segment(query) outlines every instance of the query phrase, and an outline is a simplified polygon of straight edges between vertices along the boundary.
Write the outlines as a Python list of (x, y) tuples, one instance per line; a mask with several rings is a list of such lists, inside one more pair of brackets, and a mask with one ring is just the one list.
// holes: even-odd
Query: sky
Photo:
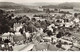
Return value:
[(42, 2), (57, 2), (55, 3), (59, 2), (57, 3), (69, 2), (80, 2), (80, 0), (0, 0), (0, 2), (8, 2), (21, 3), (29, 3)]

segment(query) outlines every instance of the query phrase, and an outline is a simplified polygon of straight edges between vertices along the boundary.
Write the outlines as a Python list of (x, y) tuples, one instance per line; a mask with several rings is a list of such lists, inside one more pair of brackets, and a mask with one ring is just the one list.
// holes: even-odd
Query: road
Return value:
[[(19, 46), (16, 46), (17, 48), (20, 48), (21, 47), (21, 49), (18, 49), (18, 51), (30, 51), (34, 47), (34, 44), (33, 43), (29, 43), (29, 44), (23, 45), (19, 47)], [(45, 43), (45, 42), (41, 44), (35, 45), (38, 46), (37, 48), (37, 51), (39, 49), (45, 48), (47, 46)], [(53, 51), (54, 50), (56, 49), (57, 50), (59, 49), (55, 47), (54, 45), (49, 45), (49, 48), (48, 48), (51, 51), (51, 50)], [(65, 48), (65, 50), (68, 50), (71, 47), (71, 45), (63, 45), (62, 47), (64, 47)], [(62, 40), (63, 42), (68, 42), (68, 43), (71, 43), (71, 41), (65, 40), (61, 38), (60, 40)], [(73, 47), (79, 48), (79, 45), (77, 46), (77, 44), (74, 44), (74, 46)], [(53, 38), (57, 38), (54, 35)], [(41, 46), (39, 47), (39, 46)], [(65, 46), (67, 46), (65, 47)], [(76, 43), (76, 42), (75, 42)], [(23, 47), (22, 46), (23, 46)], [(55, 49), (54, 49), (55, 48)]]
[(34, 44), (28, 44), (30, 45), (26, 46), (19, 51), (30, 51), (34, 46)]

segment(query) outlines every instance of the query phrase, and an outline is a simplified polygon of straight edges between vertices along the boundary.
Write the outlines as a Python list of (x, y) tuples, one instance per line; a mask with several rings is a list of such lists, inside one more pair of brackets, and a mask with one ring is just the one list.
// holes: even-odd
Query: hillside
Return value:
[(29, 6), (42, 6), (53, 5), (58, 5), (60, 3), (56, 3), (50, 2), (51, 3), (45, 2), (37, 2), (33, 3), (21, 3), (21, 4)]
[(7, 9), (18, 9), (23, 8), (23, 6), (15, 3), (9, 2), (0, 2), (0, 8)]
[(72, 7), (70, 8), (74, 7), (72, 8), (79, 7), (80, 9), (80, 2), (67, 2), (65, 3), (59, 4), (59, 6), (64, 7)]
[(56, 8), (69, 9), (73, 9), (75, 7), (80, 7), (80, 3), (78, 2), (64, 2), (66, 3), (61, 3), (57, 5), (52, 5), (42, 6), (42, 8)]
[(71, 6), (76, 7), (80, 7), (80, 2), (67, 2), (59, 4), (59, 6)]
[(0, 2), (0, 8), (3, 9), (7, 9), (5, 10), (12, 9), (16, 9), (18, 10), (14, 12), (38, 12), (36, 9), (28, 8), (26, 5), (18, 4), (11, 2)]
[(0, 2), (0, 8), (4, 9), (8, 9), (6, 10), (11, 9), (16, 9), (18, 10), (14, 12), (41, 12), (37, 10), (38, 8), (42, 6), (42, 8), (55, 8), (68, 9), (73, 9), (75, 7), (80, 7), (80, 3), (78, 2), (71, 2), (59, 3), (44, 3), (46, 2), (38, 3), (23, 3), (25, 4), (19, 3), (19, 4), (11, 2)]

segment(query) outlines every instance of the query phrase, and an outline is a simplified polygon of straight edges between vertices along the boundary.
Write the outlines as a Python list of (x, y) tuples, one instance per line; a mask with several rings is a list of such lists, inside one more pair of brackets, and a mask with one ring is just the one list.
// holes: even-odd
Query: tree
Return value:
[(61, 40), (59, 40), (58, 45), (57, 43), (56, 47), (61, 48), (62, 46)]
[(49, 14), (50, 12), (50, 10), (48, 9), (43, 9), (43, 11)]
[(49, 30), (48, 29), (47, 34), (48, 36), (52, 36), (53, 35), (51, 31)]
[(29, 21), (27, 25), (26, 23), (23, 27), (27, 33), (28, 30), (30, 33), (31, 33), (38, 30), (35, 28), (37, 27), (33, 26), (35, 25), (30, 22)]
[(34, 25), (38, 28), (42, 27), (40, 26), (42, 25), (38, 22), (34, 22), (36, 23)]
[(31, 21), (33, 21), (33, 22), (37, 20), (34, 18), (32, 18)]
[(77, 13), (74, 13), (74, 17), (77, 17)]
[(63, 34), (64, 33), (60, 32), (56, 35), (57, 38), (61, 38)]
[(54, 11), (58, 11), (59, 10), (55, 8)]
[(18, 20), (18, 22), (25, 23), (29, 21), (31, 19), (29, 17), (25, 16), (24, 16)]
[(5, 15), (8, 13), (4, 12), (6, 11), (0, 10), (0, 34), (7, 32), (9, 32), (11, 27), (11, 26), (9, 22), (11, 20), (6, 17), (9, 15)]
[(46, 28), (47, 26), (46, 22), (45, 21), (41, 21), (41, 26), (42, 28)]

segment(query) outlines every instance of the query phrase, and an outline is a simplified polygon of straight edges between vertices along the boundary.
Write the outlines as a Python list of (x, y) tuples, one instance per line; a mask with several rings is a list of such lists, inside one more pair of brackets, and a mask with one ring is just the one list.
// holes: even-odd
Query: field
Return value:
[(76, 13), (80, 13), (80, 11), (77, 11), (73, 9), (61, 9), (61, 11), (68, 11), (73, 14)]
[[(37, 13), (17, 13), (14, 15), (27, 15), (29, 17), (33, 17), (34, 14), (44, 14), (45, 15), (47, 13), (43, 12), (39, 12)], [(73, 9), (60, 9), (60, 11), (68, 11), (73, 14), (76, 13), (80, 13), (80, 11), (76, 11)], [(55, 13), (51, 13), (49, 14), (53, 14)]]
[(32, 17), (34, 16), (32, 15), (39, 14), (47, 14), (43, 12), (38, 12), (40, 13), (17, 13), (14, 15), (23, 15), (21, 16), (25, 15), (31, 18)]

